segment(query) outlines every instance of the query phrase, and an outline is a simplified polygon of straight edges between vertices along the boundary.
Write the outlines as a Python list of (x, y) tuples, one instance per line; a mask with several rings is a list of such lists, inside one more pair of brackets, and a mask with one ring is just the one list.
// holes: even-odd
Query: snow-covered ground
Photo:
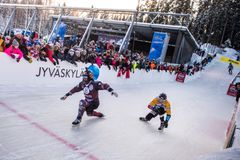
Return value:
[[(100, 91), (100, 105), (98, 110), (104, 113), (107, 117), (101, 119), (84, 116), (81, 125), (73, 128), (71, 124), (77, 113), (79, 100), (83, 98), (83, 93), (77, 93), (70, 97), (65, 102), (58, 99), (71, 89), (77, 83), (74, 82), (60, 86), (49, 80), (49, 86), (34, 85), (34, 81), (25, 83), (21, 82), (15, 84), (9, 85), (0, 80), (0, 160), (7, 160), (83, 160), (87, 159), (116, 160), (153, 160), (157, 159), (168, 160), (191, 160), (199, 156), (216, 152), (221, 150), (224, 144), (226, 130), (234, 108), (235, 102), (234, 98), (226, 95), (227, 89), (234, 76), (229, 75), (227, 71), (227, 63), (219, 62), (218, 57), (201, 72), (192, 77), (187, 77), (186, 84), (175, 82), (175, 77), (167, 73), (152, 71), (149, 74), (144, 71), (138, 71), (128, 80), (116, 77), (116, 72), (112, 71), (108, 71), (106, 67), (102, 67), (99, 80), (109, 83), (120, 96), (117, 98), (113, 97), (106, 91)], [(172, 106), (172, 117), (169, 123), (169, 127), (161, 134), (157, 129), (159, 126), (159, 118), (154, 119), (148, 123), (144, 123), (138, 120), (139, 116), (144, 116), (150, 111), (147, 108), (148, 103), (162, 92), (167, 93), (170, 102)], [(2, 65), (0, 60), (0, 71), (8, 69)], [(12, 71), (13, 76), (10, 81), (14, 78), (14, 71)], [(238, 72), (236, 68), (234, 74)]]

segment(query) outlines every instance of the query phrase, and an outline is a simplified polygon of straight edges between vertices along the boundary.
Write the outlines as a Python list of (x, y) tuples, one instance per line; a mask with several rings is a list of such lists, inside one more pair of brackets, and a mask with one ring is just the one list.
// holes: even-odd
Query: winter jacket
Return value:
[(84, 81), (82, 81), (76, 86), (72, 89), (68, 93), (71, 95), (77, 92), (79, 92), (83, 90), (85, 98), (85, 100), (89, 102), (94, 101), (99, 101), (98, 91), (101, 90), (108, 90), (110, 92), (114, 90), (106, 83), (103, 83), (99, 81), (96, 81), (92, 80), (88, 83), (87, 83)]
[(54, 64), (55, 64), (55, 62), (53, 58), (53, 50), (50, 49), (50, 47), (46, 46), (40, 51), (44, 51), (46, 54), (49, 60)]
[(4, 50), (4, 52), (10, 56), (14, 54), (18, 54), (18, 58), (19, 60), (23, 57), (23, 53), (19, 48), (15, 48), (11, 45), (10, 47)]
[(0, 39), (0, 52), (3, 52), (4, 46), (4, 41), (1, 37)]
[(100, 57), (96, 57), (95, 61), (96, 59), (96, 63), (98, 66), (100, 68), (102, 64), (101, 58)]

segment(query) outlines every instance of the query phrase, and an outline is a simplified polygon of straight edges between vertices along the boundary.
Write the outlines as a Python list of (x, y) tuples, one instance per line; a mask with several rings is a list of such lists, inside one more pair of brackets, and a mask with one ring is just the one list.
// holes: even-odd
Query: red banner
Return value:
[(179, 72), (181, 73), (178, 73), (176, 77), (176, 81), (183, 83), (184, 83), (186, 75), (186, 73)]
[(235, 97), (237, 93), (236, 89), (234, 84), (230, 84), (227, 92), (227, 95), (234, 96)]

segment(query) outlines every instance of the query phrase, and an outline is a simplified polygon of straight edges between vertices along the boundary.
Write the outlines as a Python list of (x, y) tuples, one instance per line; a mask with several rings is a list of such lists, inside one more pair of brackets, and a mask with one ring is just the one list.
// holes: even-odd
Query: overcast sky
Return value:
[(61, 2), (61, 4), (65, 1), (67, 6), (84, 7), (91, 7), (93, 4), (94, 8), (105, 8), (122, 9), (136, 9), (138, 0), (62, 0), (60, 1), (56, 1), (55, 4), (59, 4), (57, 3)]

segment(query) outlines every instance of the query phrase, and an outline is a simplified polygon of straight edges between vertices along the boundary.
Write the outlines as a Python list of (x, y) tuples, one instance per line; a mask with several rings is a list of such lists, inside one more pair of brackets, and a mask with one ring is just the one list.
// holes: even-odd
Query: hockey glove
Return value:
[(32, 59), (28, 59), (30, 60), (27, 62), (32, 63)]
[(64, 100), (68, 97), (66, 95), (64, 96), (59, 99)]
[(20, 58), (17, 58), (16, 61), (19, 62), (20, 60)]
[(115, 95), (113, 96), (118, 97), (118, 94), (116, 92), (112, 91), (111, 94), (111, 95)]
[(152, 108), (153, 111), (157, 113), (158, 113), (158, 108), (156, 106)]
[(68, 93), (59, 99), (64, 100), (70, 95), (71, 95), (71, 93)]
[(11, 58), (15, 59), (15, 55), (13, 54), (9, 55), (11, 56)]

